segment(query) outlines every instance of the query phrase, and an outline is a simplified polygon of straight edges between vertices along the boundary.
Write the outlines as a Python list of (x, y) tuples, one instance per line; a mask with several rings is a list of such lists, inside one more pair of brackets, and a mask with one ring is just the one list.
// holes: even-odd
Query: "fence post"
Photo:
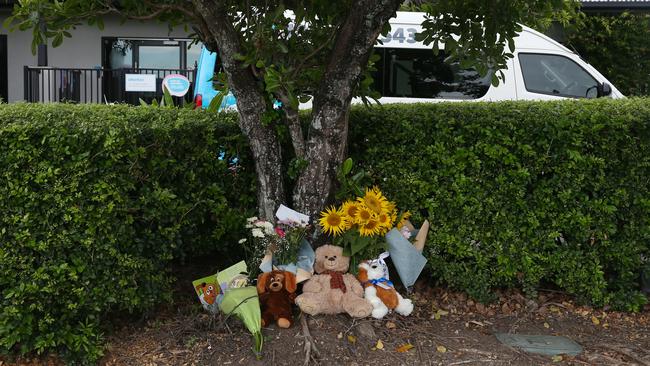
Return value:
[(24, 100), (28, 102), (30, 102), (28, 93), (28, 78), (29, 68), (26, 64), (24, 67)]

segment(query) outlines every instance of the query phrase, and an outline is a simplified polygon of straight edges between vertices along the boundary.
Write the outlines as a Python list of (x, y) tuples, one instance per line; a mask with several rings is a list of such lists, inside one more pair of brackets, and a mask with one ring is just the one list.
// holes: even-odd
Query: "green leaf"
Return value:
[(163, 95), (164, 105), (169, 107), (173, 107), (174, 106), (174, 102), (172, 97), (169, 91), (166, 87), (163, 87)]
[(52, 43), (52, 47), (56, 48), (57, 47), (61, 45), (63, 41), (63, 34), (61, 33), (59, 33), (53, 38)]
[(13, 16), (9, 16), (3, 21), (2, 25), (4, 29), (11, 29), (11, 25), (14, 20), (14, 18)]
[(213, 98), (210, 102), (208, 108), (206, 109), (210, 112), (217, 112), (219, 111), (223, 101), (225, 97), (225, 93), (223, 92), (218, 92)]
[(353, 162), (351, 158), (347, 158), (343, 163), (342, 166), (341, 171), (343, 175), (347, 175), (351, 172), (353, 164)]

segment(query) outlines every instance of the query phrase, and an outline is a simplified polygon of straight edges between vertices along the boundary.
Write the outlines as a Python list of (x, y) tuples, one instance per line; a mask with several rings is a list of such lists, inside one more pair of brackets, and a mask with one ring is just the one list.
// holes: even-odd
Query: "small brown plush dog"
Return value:
[(262, 326), (266, 326), (276, 321), (278, 326), (282, 328), (289, 328), (293, 322), (292, 309), (292, 305), (296, 296), (295, 293), (297, 287), (295, 275), (291, 272), (274, 270), (276, 271), (263, 273), (258, 276), (257, 288), (262, 312)]

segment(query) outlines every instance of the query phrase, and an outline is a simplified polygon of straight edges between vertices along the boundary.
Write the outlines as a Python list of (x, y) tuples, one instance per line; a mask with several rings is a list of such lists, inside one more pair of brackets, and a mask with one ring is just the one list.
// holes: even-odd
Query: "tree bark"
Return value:
[(262, 217), (273, 222), (275, 210), (286, 199), (283, 182), (281, 147), (273, 126), (264, 126), (261, 121), (267, 107), (264, 94), (250, 68), (243, 68), (240, 62), (235, 59), (235, 54), (242, 53), (239, 36), (227, 16), (227, 11), (223, 7), (221, 2), (209, 0), (192, 0), (201, 19), (200, 27), (203, 33), (207, 33), (218, 44), (218, 57), (220, 57), (232, 91), (236, 98), (239, 117), (239, 124), (242, 131), (248, 139), (255, 163), (257, 177), (258, 214)]
[[(357, 0), (337, 34), (333, 51), (331, 55), (319, 89), (314, 96), (311, 125), (308, 134), (306, 157), (308, 165), (301, 174), (293, 192), (293, 203), (300, 211), (315, 217), (325, 206), (333, 189), (337, 170), (343, 159), (347, 143), (348, 121), (348, 114), (350, 103), (362, 72), (365, 68), (377, 38), (386, 22), (393, 16), (400, 6), (401, 0)], [(358, 12), (354, 9), (364, 9)]]

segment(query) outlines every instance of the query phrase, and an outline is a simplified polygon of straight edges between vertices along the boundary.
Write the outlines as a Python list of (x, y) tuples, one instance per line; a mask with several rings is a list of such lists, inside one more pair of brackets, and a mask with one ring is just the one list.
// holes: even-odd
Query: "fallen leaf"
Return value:
[(592, 315), (591, 320), (594, 325), (598, 325), (600, 324), (600, 320), (595, 316)]
[(349, 343), (354, 344), (355, 344), (357, 340), (356, 336), (352, 335), (348, 335), (347, 338), (349, 342)]
[(408, 343), (396, 348), (396, 350), (397, 352), (402, 353), (408, 352), (411, 349), (415, 347), (412, 344)]
[(607, 323), (603, 323), (603, 325), (602, 326), (607, 329), (609, 326), (609, 324)]
[(447, 350), (445, 346), (440, 345), (436, 347), (436, 350), (440, 353), (445, 353)]
[(380, 340), (378, 340), (376, 345), (375, 348), (380, 350), (384, 349), (384, 346), (382, 341)]
[(546, 327), (547, 329), (550, 328), (550, 324), (546, 322), (545, 321), (543, 325), (545, 329)]
[(475, 308), (476, 306), (476, 311), (481, 314), (483, 314), (486, 310), (486, 309), (484, 305), (480, 303), (476, 303)]
[(396, 328), (396, 324), (394, 322), (390, 321), (387, 321), (385, 327), (386, 325), (386, 328), (390, 329), (394, 329)]
[(337, 336), (338, 339), (342, 339), (343, 337), (343, 335), (341, 331)]
[(560, 309), (556, 306), (550, 306), (550, 311), (559, 313), (560, 311)]
[(439, 310), (436, 311), (433, 316), (433, 319), (438, 320), (440, 320), (441, 316), (444, 316), (449, 314), (449, 312), (444, 310), (439, 309)]
[(563, 357), (560, 355), (556, 355), (552, 357), (552, 361), (555, 362), (559, 362), (563, 360)]

